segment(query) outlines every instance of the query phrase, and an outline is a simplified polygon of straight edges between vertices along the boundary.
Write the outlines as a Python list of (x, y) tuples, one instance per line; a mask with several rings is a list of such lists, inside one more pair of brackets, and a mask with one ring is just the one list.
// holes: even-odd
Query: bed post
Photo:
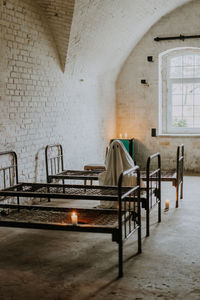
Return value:
[(49, 178), (48, 163), (48, 146), (49, 148), (48, 144), (45, 148), (45, 158), (46, 172), (46, 178), (48, 184), (49, 182)]
[[(15, 172), (16, 184), (18, 184), (18, 165), (17, 156), (16, 152), (12, 151), (14, 152), (10, 152), (13, 154), (15, 167)], [(20, 202), (19, 200), (19, 197), (17, 197), (17, 202), (18, 206)], [(19, 211), (19, 208), (18, 209)]]
[[(161, 222), (161, 160), (159, 152), (154, 154), (148, 157), (146, 171), (146, 236), (148, 237), (150, 234), (150, 192), (151, 194), (151, 210), (152, 208), (152, 186), (153, 180), (151, 179), (155, 178), (156, 184), (155, 194), (154, 194), (156, 198), (156, 203), (158, 206), (158, 222)], [(157, 158), (157, 169), (152, 172), (150, 172), (150, 167), (152, 159), (155, 159), (153, 158)], [(151, 183), (151, 188), (150, 185), (150, 181)]]
[(176, 177), (177, 175), (176, 182), (176, 208), (178, 208), (178, 204), (179, 192), (179, 181), (180, 173), (179, 175), (180, 171), (179, 164), (180, 150), (180, 146), (178, 146), (177, 151), (177, 172)]
[(180, 199), (183, 199), (183, 177), (184, 159), (184, 146), (182, 143), (177, 149), (177, 165), (176, 184), (176, 208), (178, 208), (179, 204), (178, 202), (179, 198), (179, 184), (181, 184), (180, 197)]
[[(138, 253), (142, 253), (141, 235), (141, 210), (140, 195), (140, 188), (139, 188), (137, 193), (138, 195), (137, 194), (138, 198), (137, 205), (138, 210), (137, 208), (138, 218), (138, 227), (139, 225), (138, 232)], [(140, 172), (138, 168), (137, 171), (137, 185), (140, 186)]]
[(122, 232), (122, 210), (121, 212), (122, 206), (122, 201), (121, 197), (122, 191), (121, 192), (122, 184), (123, 174), (121, 174), (119, 178), (118, 187), (118, 222), (119, 226), (118, 239), (118, 261), (119, 273), (119, 277), (122, 277), (123, 275), (123, 249)]
[(146, 191), (147, 195), (146, 216), (146, 236), (149, 236), (150, 234), (149, 228), (150, 224), (150, 218), (149, 213), (150, 215), (149, 200), (149, 181), (150, 163), (151, 157), (148, 157), (147, 163), (146, 176), (147, 183), (145, 184), (147, 184), (146, 188), (147, 192)]
[(181, 191), (180, 198), (183, 199), (183, 179), (184, 165), (184, 146), (182, 143), (181, 148), (182, 161), (181, 166)]
[(159, 168), (158, 175), (158, 196), (159, 200), (158, 207), (158, 222), (161, 222), (161, 158), (159, 153), (158, 156), (158, 170)]

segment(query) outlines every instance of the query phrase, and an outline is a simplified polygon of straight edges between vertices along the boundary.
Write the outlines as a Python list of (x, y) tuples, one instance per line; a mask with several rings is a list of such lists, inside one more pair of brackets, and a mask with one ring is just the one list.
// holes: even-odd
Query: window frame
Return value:
[[(169, 73), (170, 75), (170, 63), (171, 59), (177, 57), (187, 55), (200, 55), (200, 48), (190, 48), (175, 48), (164, 52), (159, 55), (159, 135), (166, 135), (170, 134), (175, 135), (184, 135), (188, 134), (195, 135), (200, 135), (200, 126), (195, 128), (191, 127), (172, 127), (172, 85), (175, 83), (200, 83), (200, 77), (192, 77), (170, 78)], [(194, 102), (193, 105), (194, 108)]]

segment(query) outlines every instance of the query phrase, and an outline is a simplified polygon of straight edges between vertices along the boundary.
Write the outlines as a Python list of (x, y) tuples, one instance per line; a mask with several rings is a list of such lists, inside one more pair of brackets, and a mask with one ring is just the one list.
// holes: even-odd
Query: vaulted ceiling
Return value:
[(124, 62), (133, 48), (153, 24), (157, 22), (162, 17), (179, 6), (191, 1), (191, 0), (104, 0), (38, 0), (37, 1), (47, 21), (53, 36), (59, 54), (62, 67), (64, 72), (66, 64), (66, 58), (68, 57), (69, 65), (71, 59), (78, 67), (78, 71), (84, 74), (93, 72), (102, 74), (107, 70), (115, 70), (116, 76)]
[(43, 15), (48, 23), (49, 28), (53, 36), (59, 56), (62, 69), (65, 70), (66, 60), (68, 47), (70, 35), (72, 21), (74, 9), (75, 0), (36, 0), (38, 4), (41, 9)]

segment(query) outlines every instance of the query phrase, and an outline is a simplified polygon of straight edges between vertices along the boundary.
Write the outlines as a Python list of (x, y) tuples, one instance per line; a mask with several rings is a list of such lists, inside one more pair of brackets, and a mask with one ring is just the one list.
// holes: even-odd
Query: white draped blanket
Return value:
[[(108, 152), (105, 162), (106, 171), (100, 174), (99, 177), (99, 183), (100, 185), (113, 186), (117, 186), (118, 184), (119, 177), (121, 173), (135, 166), (134, 162), (123, 144), (123, 143), (118, 140), (115, 140), (110, 144)], [(124, 177), (122, 185), (125, 186), (134, 186), (138, 183), (137, 182), (136, 174), (129, 174)], [(116, 208), (118, 204), (112, 201), (101, 201), (101, 205), (99, 206), (106, 208)]]

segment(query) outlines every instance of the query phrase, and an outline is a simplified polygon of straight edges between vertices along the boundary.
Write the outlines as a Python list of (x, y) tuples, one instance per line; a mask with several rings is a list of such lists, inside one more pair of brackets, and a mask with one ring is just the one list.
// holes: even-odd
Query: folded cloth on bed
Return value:
[[(114, 140), (110, 145), (107, 156), (106, 157), (105, 163), (106, 171), (101, 173), (99, 176), (99, 183), (100, 185), (111, 186), (117, 186), (118, 184), (119, 177), (121, 173), (135, 166), (134, 162), (129, 154), (126, 149), (122, 142), (118, 140)], [(123, 178), (123, 182), (122, 185), (125, 186), (135, 186), (137, 183), (137, 179), (136, 174), (128, 174)], [(115, 208), (117, 207), (117, 203), (113, 201), (101, 201), (100, 206), (106, 208)]]

